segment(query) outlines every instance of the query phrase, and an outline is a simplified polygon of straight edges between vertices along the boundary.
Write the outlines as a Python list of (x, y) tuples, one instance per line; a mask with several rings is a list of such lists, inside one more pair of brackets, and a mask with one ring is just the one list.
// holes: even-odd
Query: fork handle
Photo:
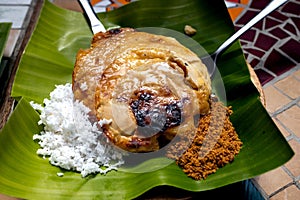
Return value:
[(86, 16), (86, 20), (89, 22), (91, 30), (92, 30), (93, 34), (95, 34), (101, 32), (106, 32), (106, 30), (104, 26), (98, 18), (89, 0), (78, 0), (78, 1), (84, 12)]

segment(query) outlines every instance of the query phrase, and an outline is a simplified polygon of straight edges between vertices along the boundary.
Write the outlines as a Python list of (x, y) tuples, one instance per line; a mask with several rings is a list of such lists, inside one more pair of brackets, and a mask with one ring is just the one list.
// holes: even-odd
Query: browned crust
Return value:
[[(134, 29), (128, 28), (121, 28), (95, 34), (92, 40), (90, 48), (85, 50), (79, 50), (76, 59), (75, 65), (72, 76), (73, 89), (75, 98), (80, 100), (91, 109), (91, 115), (97, 116), (98, 119), (106, 118), (111, 119), (110, 109), (111, 101), (110, 97), (115, 87), (117, 79), (121, 77), (126, 70), (135, 70), (135, 65), (131, 68), (131, 60), (137, 59), (141, 66), (151, 66), (158, 62), (168, 63), (170, 68), (168, 70), (174, 69), (176, 76), (168, 73), (168, 76), (176, 77), (176, 80), (184, 80), (181, 84), (185, 84), (189, 89), (186, 88), (181, 91), (176, 91), (176, 95), (182, 91), (191, 90), (186, 99), (191, 95), (195, 95), (195, 101), (190, 99), (190, 102), (184, 105), (190, 104), (194, 106), (186, 106), (185, 108), (198, 108), (196, 109), (187, 109), (190, 111), (185, 111), (185, 115), (192, 115), (196, 112), (208, 113), (209, 105), (208, 101), (210, 92), (210, 84), (207, 78), (205, 66), (201, 62), (197, 55), (181, 45), (175, 39), (139, 32), (134, 35)], [(117, 126), (113, 120), (112, 124), (103, 126), (103, 131), (113, 143), (122, 148), (134, 152), (154, 151), (159, 149), (159, 145), (157, 139), (158, 135), (154, 135), (149, 138), (140, 138), (135, 135), (119, 135), (121, 134)], [(88, 91), (82, 91), (81, 84), (88, 81)], [(126, 56), (117, 61), (115, 55)], [(171, 130), (169, 139), (173, 137), (175, 132)], [(90, 73), (90, 66), (94, 68)], [(103, 67), (98, 70), (97, 66)], [(85, 76), (89, 73), (90, 77)], [(126, 63), (129, 63), (128, 68)]]
[(111, 37), (123, 32), (130, 31), (132, 32), (135, 31), (134, 29), (130, 28), (120, 28), (116, 29), (113, 29), (109, 31), (105, 32), (100, 32), (94, 35), (92, 39), (90, 48), (86, 49), (81, 49), (77, 52), (76, 59), (72, 75), (72, 84), (74, 88), (74, 80), (76, 80), (76, 75), (78, 72), (80, 68), (84, 58), (87, 55), (92, 51), (97, 42), (103, 39)]

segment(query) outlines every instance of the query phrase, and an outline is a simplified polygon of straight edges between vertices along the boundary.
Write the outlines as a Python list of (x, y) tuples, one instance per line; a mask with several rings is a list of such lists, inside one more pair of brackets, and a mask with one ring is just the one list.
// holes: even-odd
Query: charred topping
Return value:
[(123, 31), (122, 30), (121, 28), (113, 28), (115, 29), (110, 29), (109, 32), (111, 34), (118, 34)]
[(171, 127), (176, 126), (181, 124), (182, 118), (181, 111), (182, 113), (182, 104), (180, 101), (171, 99), (169, 102), (164, 101), (164, 102), (160, 101), (159, 97), (154, 97), (151, 93), (143, 92), (138, 94), (136, 99), (131, 99), (130, 106), (133, 113), (135, 117), (138, 127), (138, 133), (145, 137), (149, 137), (153, 135), (164, 131)]

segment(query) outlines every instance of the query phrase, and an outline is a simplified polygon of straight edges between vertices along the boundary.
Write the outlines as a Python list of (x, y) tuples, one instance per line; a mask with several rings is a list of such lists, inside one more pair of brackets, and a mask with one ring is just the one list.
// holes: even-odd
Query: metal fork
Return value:
[(95, 34), (101, 32), (106, 32), (106, 30), (104, 26), (99, 19), (96, 14), (89, 0), (78, 0), (78, 1), (84, 12), (86, 19), (90, 25), (90, 27), (94, 35)]

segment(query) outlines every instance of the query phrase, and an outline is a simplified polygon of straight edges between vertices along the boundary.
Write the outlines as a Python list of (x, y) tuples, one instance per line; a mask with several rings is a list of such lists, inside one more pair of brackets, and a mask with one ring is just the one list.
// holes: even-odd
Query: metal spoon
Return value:
[[(289, 0), (274, 0), (256, 16), (231, 36), (224, 42), (219, 46), (215, 52), (207, 56), (201, 58), (202, 62), (207, 66), (210, 77), (213, 78), (217, 67), (216, 63), (217, 63), (218, 56), (220, 55), (232, 45), (237, 39), (254, 25), (257, 23), (273, 11), (288, 1)], [(101, 22), (98, 18), (89, 0), (78, 0), (78, 1), (82, 8), (86, 17), (86, 19), (89, 23), (92, 30), (93, 34), (95, 34), (99, 32), (105, 32), (106, 30), (102, 23)]]
[(207, 66), (210, 77), (213, 78), (217, 67), (217, 62), (218, 56), (219, 56), (233, 44), (240, 36), (265, 17), (273, 11), (288, 1), (289, 0), (273, 0), (270, 4), (261, 11), (258, 15), (253, 18), (241, 28), (220, 45), (215, 52), (207, 56), (201, 58), (202, 62)]

